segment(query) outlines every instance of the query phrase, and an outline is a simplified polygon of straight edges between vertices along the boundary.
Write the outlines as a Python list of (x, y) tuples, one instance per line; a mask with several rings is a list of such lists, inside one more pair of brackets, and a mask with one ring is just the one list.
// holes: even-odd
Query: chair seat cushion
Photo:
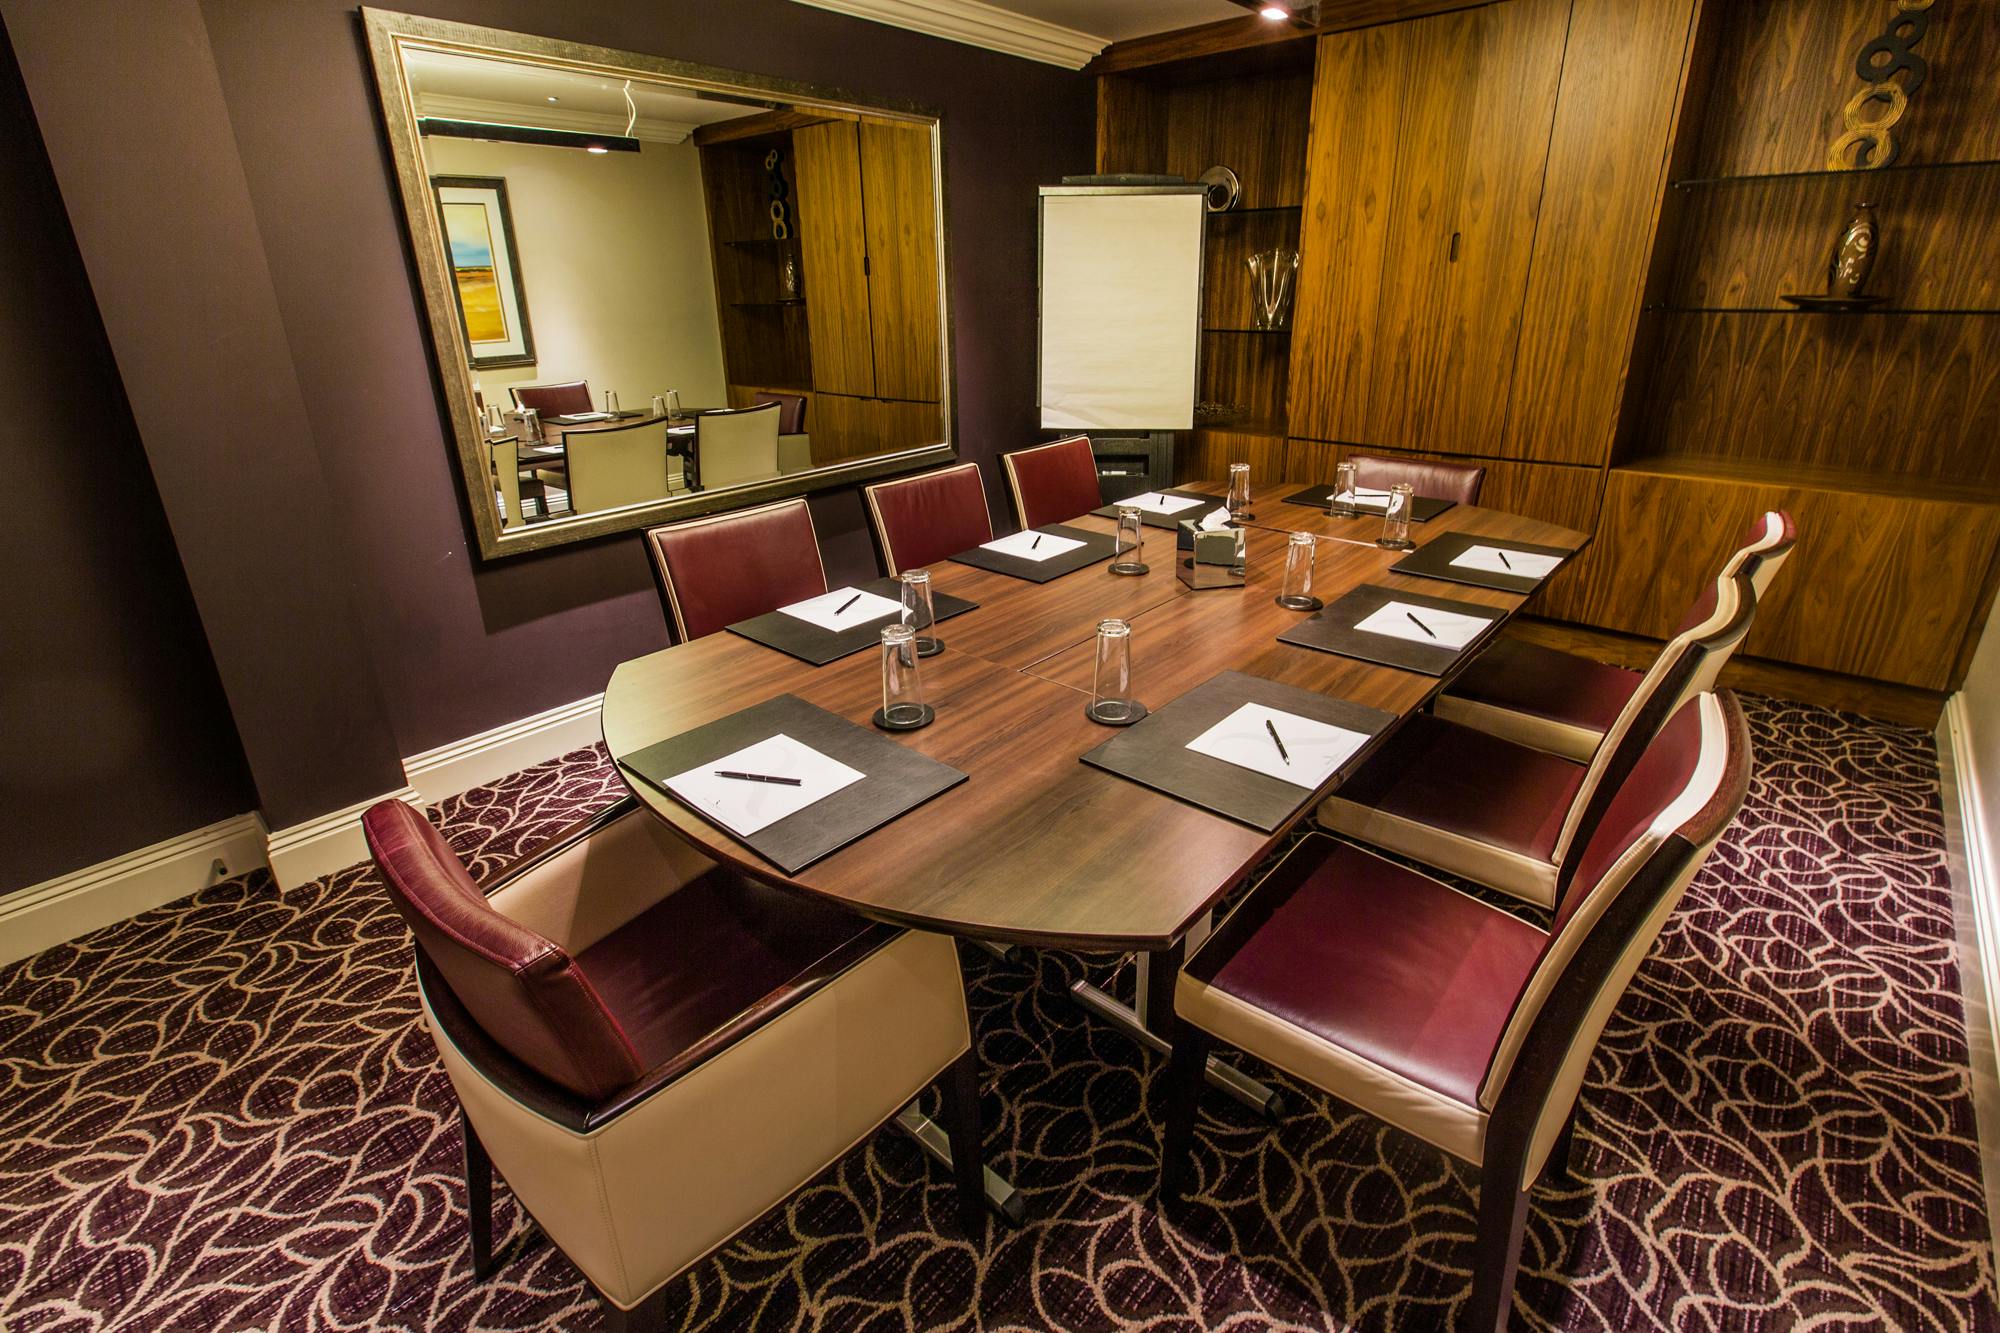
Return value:
[(1553, 906), (1556, 877), (1555, 850), (1563, 825), (1587, 772), (1582, 765), (1430, 715), (1409, 718), (1384, 748), (1319, 809), (1323, 826), (1545, 906)]
[(1503, 636), (1479, 655), (1436, 702), (1436, 715), (1581, 762), (1587, 762), (1639, 684), (1641, 673), (1592, 661), (1534, 643)]
[(1514, 1004), (1547, 939), (1532, 925), (1396, 863), (1322, 834), (1303, 841), (1201, 948), (1177, 984), (1176, 1008), (1181, 1017), (1280, 1068), (1469, 1160), (1477, 1162), (1484, 1121), (1477, 1094)]
[(791, 1001), (825, 983), (841, 969), (897, 937), (899, 930), (717, 868), (694, 880), (582, 952), (577, 961), (651, 1073), (674, 1066), (692, 1066), (751, 1030)]

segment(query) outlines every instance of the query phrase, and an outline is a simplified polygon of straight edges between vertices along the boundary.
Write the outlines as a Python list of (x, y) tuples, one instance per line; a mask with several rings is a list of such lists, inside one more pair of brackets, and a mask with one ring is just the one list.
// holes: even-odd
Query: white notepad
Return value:
[[(1255, 703), (1246, 703), (1190, 742), (1184, 748), (1309, 789), (1321, 785), (1370, 738), (1365, 734), (1290, 714)], [(1267, 720), (1275, 729), (1289, 759), (1282, 756), (1266, 725)]]
[[(862, 779), (866, 775), (781, 733), (745, 748), (667, 779), (664, 785), (680, 800), (744, 838)], [(718, 777), (718, 769), (801, 779), (800, 787)]]
[(1030, 530), (981, 544), (982, 549), (1039, 563), (1083, 546), (1085, 542), (1053, 534), (1040, 533)]
[(1156, 492), (1148, 492), (1115, 502), (1119, 506), (1132, 506), (1163, 515), (1171, 515), (1200, 505), (1206, 502), (1199, 498), (1166, 495)]
[(1507, 549), (1504, 561), (1499, 548), (1474, 544), (1450, 561), (1451, 565), (1485, 572), (1514, 575), (1540, 579), (1553, 571), (1562, 563), (1562, 557)]
[[(830, 631), (838, 632), (859, 627), (892, 615), (899, 615), (902, 609), (899, 601), (849, 587), (845, 587), (778, 609), (781, 613)], [(847, 604), (845, 612), (839, 608)]]
[[(1370, 615), (1354, 624), (1355, 629), (1450, 649), (1463, 648), (1493, 623), (1491, 618), (1456, 613), (1394, 601), (1390, 601)], [(1429, 627), (1430, 635), (1417, 623)]]
[(1333, 503), (1356, 508), (1386, 509), (1390, 496), (1389, 492), (1363, 488), (1358, 488), (1351, 492), (1341, 492), (1333, 497)]

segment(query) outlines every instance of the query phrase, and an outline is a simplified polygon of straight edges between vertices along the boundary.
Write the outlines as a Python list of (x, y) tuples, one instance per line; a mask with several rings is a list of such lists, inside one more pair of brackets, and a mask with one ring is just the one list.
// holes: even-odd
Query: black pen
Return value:
[(1040, 542), (1044, 534), (1037, 533), (1034, 540), (1031, 544), (1031, 550), (1038, 548)]
[(802, 779), (735, 771), (714, 770), (715, 776), (731, 779), (779, 785), (802, 786)]
[(858, 600), (861, 594), (858, 591), (854, 596), (849, 598), (846, 602), (841, 605), (836, 612), (836, 616), (843, 614)]
[(1289, 755), (1271, 720), (1266, 718), (1266, 727), (1284, 762), (1289, 765)]
[(1406, 616), (1426, 634), (1434, 639), (1437, 637), (1434, 632), (1430, 630), (1426, 624), (1419, 619), (1412, 613), (1406, 612)]
[(1498, 555), (1502, 563), (1507, 569), (1511, 570), (1511, 562), (1509, 562), (1505, 551), (1495, 547), (1497, 556)]

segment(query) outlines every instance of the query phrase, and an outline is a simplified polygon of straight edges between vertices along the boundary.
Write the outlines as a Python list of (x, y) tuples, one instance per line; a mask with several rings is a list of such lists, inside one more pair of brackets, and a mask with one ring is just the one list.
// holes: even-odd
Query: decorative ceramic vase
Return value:
[(1828, 264), (1826, 293), (1830, 297), (1848, 299), (1859, 297), (1875, 261), (1879, 245), (1879, 234), (1872, 203), (1856, 203), (1854, 215), (1838, 238)]
[(1246, 261), (1252, 276), (1253, 327), (1258, 330), (1277, 331), (1289, 328), (1293, 290), (1293, 279), (1299, 267), (1299, 255), (1295, 250), (1274, 250), (1250, 255)]

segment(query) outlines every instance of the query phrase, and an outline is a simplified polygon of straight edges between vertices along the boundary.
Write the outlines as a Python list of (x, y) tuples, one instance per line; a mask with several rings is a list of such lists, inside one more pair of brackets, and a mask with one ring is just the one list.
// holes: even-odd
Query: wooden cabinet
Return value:
[(814, 389), (826, 393), (872, 395), (875, 387), (866, 244), (857, 124), (852, 121), (830, 121), (793, 131), (799, 236), (809, 314), (808, 322)]
[(819, 393), (812, 397), (812, 414), (808, 420), (814, 464), (819, 465), (916, 447), (943, 438), (941, 409), (938, 403)]

